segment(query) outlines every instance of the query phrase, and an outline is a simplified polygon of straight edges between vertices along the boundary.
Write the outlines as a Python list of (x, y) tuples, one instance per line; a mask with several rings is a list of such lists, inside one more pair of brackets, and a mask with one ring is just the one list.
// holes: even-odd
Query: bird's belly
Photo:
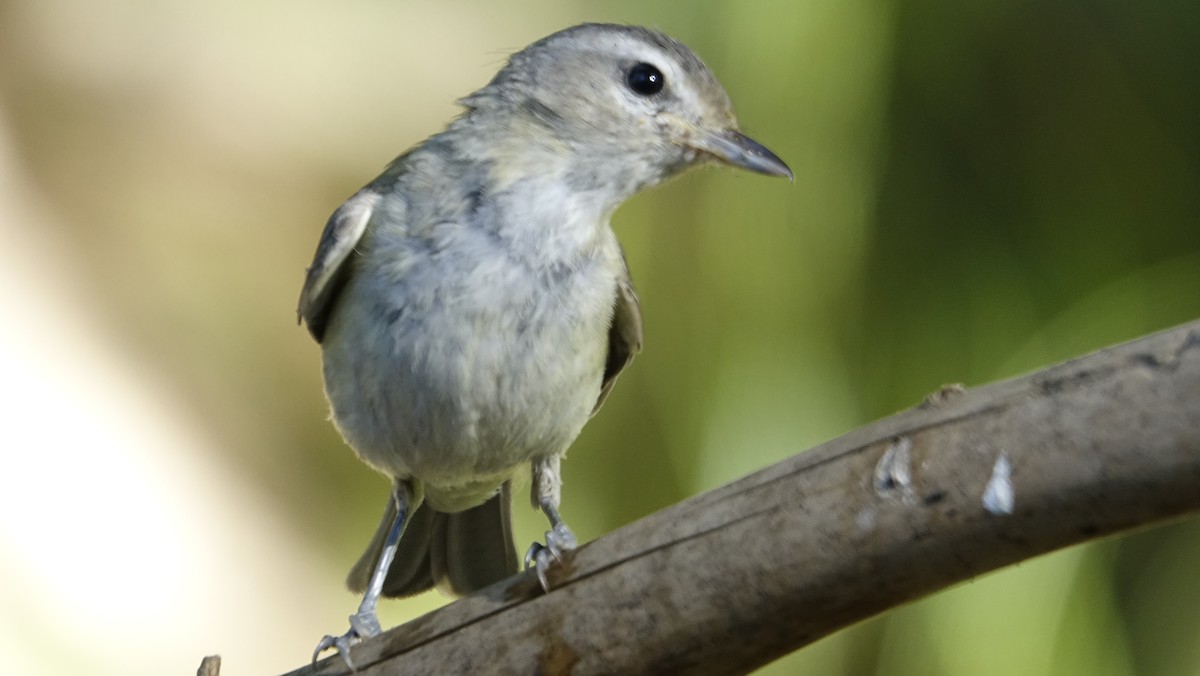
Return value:
[[(589, 417), (600, 390), (616, 281), (601, 277), (572, 280), (548, 290), (520, 282), (507, 284), (501, 275), (487, 292), (448, 294), (425, 306), (401, 305), (384, 311), (387, 321), (378, 320), (381, 303), (352, 303), (350, 308), (374, 307), (375, 317), (335, 317), (325, 347), (326, 386), (336, 423), (354, 450), (369, 464), (391, 476), (416, 478), (426, 486), (427, 495), (461, 493), (464, 504), (484, 498), (532, 458), (563, 453)], [(347, 292), (372, 294), (371, 288), (347, 288)]]

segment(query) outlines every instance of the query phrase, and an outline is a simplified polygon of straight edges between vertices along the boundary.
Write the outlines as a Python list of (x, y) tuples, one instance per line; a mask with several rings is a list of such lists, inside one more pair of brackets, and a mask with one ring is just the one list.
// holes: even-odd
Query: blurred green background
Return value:
[[(456, 111), (453, 101), (487, 81), (509, 53), (548, 33), (584, 20), (655, 25), (696, 49), (727, 86), (747, 132), (783, 156), (796, 172), (795, 185), (725, 170), (700, 171), (636, 198), (615, 215), (646, 315), (647, 346), (565, 462), (564, 516), (585, 540), (921, 400), (944, 382), (982, 384), (1200, 316), (1200, 2), (847, 1), (382, 2), (115, 0), (0, 0), (0, 280), (7, 301), (0, 341), (0, 445), (6, 470), (0, 504), (0, 643), (12, 673), (191, 673), (204, 653), (222, 652), (227, 674), (279, 672), (302, 664), (321, 633), (340, 631), (356, 602), (340, 581), (377, 522), (388, 485), (355, 460), (328, 422), (319, 376), (319, 351), (292, 315), (302, 278), (327, 215), (404, 148), (439, 130)], [(770, 674), (1200, 674), (1200, 524), (1194, 520), (1029, 561), (841, 632), (762, 670)], [(384, 623), (399, 623), (446, 601), (432, 594), (384, 605)], [(545, 527), (539, 514), (518, 507), (518, 541), (533, 541)]]

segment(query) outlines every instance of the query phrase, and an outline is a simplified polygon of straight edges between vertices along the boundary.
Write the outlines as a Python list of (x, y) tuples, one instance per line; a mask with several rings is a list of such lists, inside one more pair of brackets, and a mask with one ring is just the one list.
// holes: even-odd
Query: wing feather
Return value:
[(364, 191), (351, 198), (335, 211), (328, 221), (320, 240), (311, 266), (308, 270), (297, 308), (297, 320), (306, 324), (310, 333), (318, 343), (322, 341), (328, 320), (350, 268), (351, 254), (359, 242), (370, 220), (379, 197), (377, 193)]
[(643, 338), (643, 324), (639, 300), (622, 251), (622, 270), (618, 280), (613, 317), (609, 332), (609, 347), (600, 394), (593, 410), (593, 415), (601, 408), (614, 385), (619, 374), (642, 348)]

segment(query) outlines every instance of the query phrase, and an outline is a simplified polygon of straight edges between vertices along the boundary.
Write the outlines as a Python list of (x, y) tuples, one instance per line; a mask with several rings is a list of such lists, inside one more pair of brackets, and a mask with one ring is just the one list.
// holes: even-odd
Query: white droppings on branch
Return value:
[(985, 488), (982, 498), (983, 507), (990, 513), (997, 515), (1009, 515), (1013, 512), (1015, 500), (1014, 489), (1011, 480), (1011, 466), (1006, 453), (1001, 453), (994, 464), (991, 476)]
[(907, 505), (915, 505), (916, 499), (912, 479), (912, 439), (906, 435), (895, 438), (885, 451), (875, 467), (873, 484), (876, 492), (880, 497), (898, 500)]

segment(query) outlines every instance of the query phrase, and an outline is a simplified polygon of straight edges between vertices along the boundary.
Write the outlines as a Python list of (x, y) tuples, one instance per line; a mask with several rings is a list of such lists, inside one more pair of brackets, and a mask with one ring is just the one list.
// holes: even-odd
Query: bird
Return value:
[(348, 586), (364, 596), (346, 634), (323, 637), (312, 657), (334, 648), (352, 669), (350, 646), (382, 632), (375, 610), (380, 598), (412, 595), (434, 587), (453, 595), (473, 592), (519, 572), (510, 522), (512, 483), (526, 472), (531, 473), (531, 502), (550, 520), (545, 542), (531, 545), (524, 560), (549, 592), (549, 571), (578, 544), (560, 514), (562, 457), (586, 423), (602, 406), (623, 369), (643, 347), (643, 324), (639, 301), (622, 248), (609, 224), (614, 210), (634, 194), (708, 161), (793, 180), (785, 161), (740, 131), (730, 98), (712, 72), (691, 49), (661, 32), (637, 26), (589, 23), (558, 31), (513, 54), (488, 84), (459, 101), (463, 111), (446, 128), (399, 156), (329, 217), (303, 284), (296, 315), (321, 347), (324, 383), (334, 425), (361, 460), (391, 480), (393, 489), (376, 534), (348, 576)]

